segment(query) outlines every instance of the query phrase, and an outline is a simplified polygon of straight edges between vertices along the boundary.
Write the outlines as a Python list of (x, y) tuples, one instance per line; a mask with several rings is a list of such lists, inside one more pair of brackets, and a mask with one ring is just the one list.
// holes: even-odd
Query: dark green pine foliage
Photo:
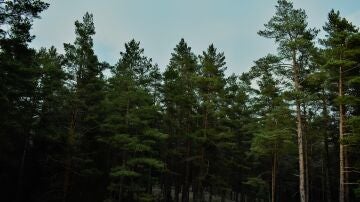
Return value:
[(228, 195), (233, 192), (237, 195), (234, 200), (248, 200), (244, 198), (251, 196), (248, 185), (243, 184), (246, 180), (246, 176), (251, 172), (251, 168), (249, 165), (249, 160), (246, 154), (250, 147), (252, 136), (249, 123), (250, 123), (252, 119), (251, 115), (252, 111), (250, 103), (251, 90), (250, 85), (251, 83), (247, 76), (243, 76), (239, 77), (233, 74), (226, 78), (225, 95), (222, 100), (222, 104), (220, 112), (220, 121), (219, 125), (222, 132), (217, 137), (219, 145), (217, 150), (219, 155), (218, 158), (219, 163), (215, 164), (213, 171), (217, 177), (215, 179), (218, 184), (214, 184), (222, 193), (216, 193), (217, 195), (221, 195), (224, 201), (225, 194)]
[[(360, 183), (360, 176), (358, 171), (360, 170), (360, 161), (358, 158), (359, 154), (360, 136), (360, 59), (360, 33), (358, 32), (350, 36), (348, 40), (348, 50), (346, 53), (347, 58), (353, 62), (353, 68), (345, 70), (349, 75), (347, 83), (347, 90), (349, 99), (348, 104), (348, 112), (351, 114), (347, 122), (347, 126), (349, 127), (349, 133), (348, 142), (353, 146), (349, 148), (349, 166), (354, 168), (349, 176), (349, 183)], [(358, 201), (360, 198), (360, 185), (354, 187), (354, 193), (350, 192), (351, 196), (349, 197), (355, 197)], [(352, 195), (355, 194), (355, 196)]]
[(54, 47), (52, 47), (49, 49), (41, 48), (37, 54), (37, 60), (39, 65), (41, 69), (41, 73), (39, 89), (40, 102), (39, 113), (39, 128), (45, 128), (51, 131), (40, 131), (46, 134), (63, 134), (63, 130), (58, 130), (56, 125), (64, 125), (62, 124), (55, 124), (59, 121), (63, 124), (62, 118), (58, 117), (65, 113), (62, 112), (66, 104), (65, 102), (69, 92), (69, 90), (66, 85), (66, 82), (70, 75), (66, 73), (64, 68), (65, 62), (63, 55), (60, 55)]
[(256, 118), (253, 121), (254, 129), (254, 136), (251, 142), (250, 154), (254, 157), (254, 162), (264, 162), (254, 166), (261, 168), (264, 175), (249, 178), (249, 185), (254, 186), (258, 191), (257, 195), (265, 199), (270, 195), (272, 201), (277, 201), (290, 200), (283, 197), (290, 195), (296, 190), (289, 189), (290, 186), (281, 180), (281, 178), (286, 179), (292, 178), (292, 173), (289, 171), (291, 163), (297, 165), (295, 161), (289, 161), (295, 153), (295, 133), (294, 135), (295, 126), (291, 111), (282, 94), (281, 89), (281, 83), (279, 77), (276, 77), (276, 67), (272, 65), (280, 60), (279, 58), (270, 55), (255, 61), (256, 66), (252, 67), (249, 73), (253, 79), (257, 79), (257, 84), (258, 88), (255, 96), (253, 106)]
[(107, 115), (104, 124), (102, 125), (105, 135), (98, 140), (109, 146), (110, 183), (108, 186), (109, 194), (108, 201), (153, 201), (155, 198), (152, 193), (153, 186), (158, 185), (158, 181), (154, 177), (159, 175), (165, 167), (164, 163), (160, 159), (160, 148), (167, 136), (158, 130), (160, 122), (159, 106), (157, 104), (157, 95), (159, 80), (159, 74), (157, 66), (152, 64), (151, 60), (143, 55), (144, 51), (135, 40), (132, 40), (125, 44), (125, 52), (121, 52), (121, 58), (113, 70), (113, 75), (109, 80), (109, 84), (107, 96), (103, 104)]
[(1, 112), (0, 119), (0, 166), (0, 179), (2, 183), (1, 192), (3, 201), (19, 201), (26, 198), (29, 201), (34, 201), (33, 196), (30, 189), (37, 180), (28, 172), (32, 165), (31, 155), (33, 146), (31, 142), (34, 132), (34, 126), (37, 120), (36, 111), (38, 102), (36, 92), (39, 75), (39, 68), (35, 59), (35, 50), (28, 47), (29, 42), (35, 37), (30, 34), (30, 30), (34, 19), (39, 18), (39, 14), (48, 7), (48, 4), (38, 0), (10, 1), (0, 1), (0, 108)]
[[(39, 0), (0, 0), (0, 161), (1, 201), (56, 201), (122, 202), (149, 201), (183, 202), (198, 201), (297, 201), (358, 201), (360, 197), (359, 177), (360, 113), (360, 36), (358, 28), (332, 10), (324, 27), (326, 35), (319, 43), (324, 46), (315, 50), (313, 43), (317, 30), (308, 28), (305, 11), (301, 9), (294, 9), (292, 1), (279, 0), (275, 14), (258, 34), (265, 37), (274, 39), (278, 46), (278, 56), (269, 55), (258, 60), (250, 71), (239, 76), (233, 75), (225, 77), (225, 56), (212, 45), (197, 58), (183, 38), (175, 48), (165, 72), (161, 74), (157, 65), (145, 56), (139, 42), (132, 40), (126, 44), (118, 63), (108, 72), (109, 79), (104, 79), (103, 71), (110, 66), (106, 63), (100, 63), (94, 51), (93, 38), (95, 30), (92, 14), (86, 13), (82, 21), (75, 21), (76, 40), (71, 44), (65, 44), (65, 55), (59, 54), (54, 47), (35, 50), (28, 47), (34, 37), (30, 33), (33, 21), (49, 5)], [(295, 150), (296, 130), (299, 155)]]
[(302, 84), (308, 95), (308, 118), (307, 131), (310, 135), (307, 141), (314, 145), (319, 145), (315, 147), (310, 147), (310, 154), (312, 171), (310, 172), (313, 184), (322, 184), (322, 189), (317, 189), (316, 186), (311, 187), (313, 196), (322, 195), (324, 201), (330, 202), (334, 200), (338, 187), (330, 186), (332, 184), (337, 180), (338, 176), (333, 174), (335, 170), (336, 164), (338, 151), (336, 142), (338, 138), (336, 127), (336, 114), (332, 113), (332, 107), (334, 104), (334, 99), (337, 95), (334, 83), (329, 77), (330, 75), (324, 66), (327, 61), (323, 50), (319, 49), (311, 61), (311, 72), (305, 79)]
[[(332, 10), (328, 16), (328, 21), (323, 28), (327, 33), (326, 38), (320, 41), (325, 46), (324, 55), (326, 62), (323, 66), (325, 72), (327, 72), (328, 79), (330, 83), (337, 83), (337, 87), (330, 90), (337, 92), (337, 97), (335, 100), (335, 108), (338, 113), (339, 129), (340, 157), (340, 182), (339, 201), (350, 201), (354, 199), (353, 186), (349, 186), (349, 183), (355, 183), (349, 179), (353, 179), (355, 182), (357, 174), (353, 172), (353, 167), (358, 163), (356, 158), (357, 154), (357, 148), (350, 145), (357, 145), (356, 125), (360, 122), (357, 121), (359, 114), (359, 96), (358, 92), (359, 88), (359, 43), (359, 34), (358, 29), (344, 18), (341, 17), (339, 12)], [(352, 129), (355, 132), (352, 136)]]
[(62, 194), (63, 183), (62, 179), (56, 176), (64, 176), (64, 149), (68, 124), (68, 97), (70, 92), (66, 85), (67, 80), (69, 77), (64, 68), (65, 62), (63, 55), (60, 55), (53, 46), (49, 49), (42, 48), (37, 52), (37, 60), (41, 70), (41, 76), (39, 80), (38, 93), (39, 102), (38, 113), (39, 119), (36, 125), (34, 140), (35, 152), (35, 161), (38, 167), (34, 169), (41, 180), (41, 185), (35, 193), (39, 197), (45, 200), (58, 201), (62, 200), (63, 192)]
[(169, 140), (167, 144), (168, 149), (167, 152), (166, 162), (168, 166), (167, 171), (167, 175), (164, 180), (165, 191), (165, 200), (170, 200), (170, 192), (173, 184), (175, 191), (175, 200), (179, 201), (180, 190), (182, 190), (182, 202), (189, 202), (189, 190), (191, 183), (191, 172), (193, 161), (198, 159), (198, 155), (194, 153), (194, 144), (197, 129), (199, 125), (197, 121), (199, 118), (197, 112), (198, 103), (196, 89), (196, 82), (198, 75), (198, 68), (197, 59), (183, 38), (181, 41), (176, 46), (172, 55), (168, 66), (164, 73), (164, 84), (163, 95), (165, 131), (169, 136)]
[(199, 155), (200, 159), (194, 163), (194, 174), (193, 183), (194, 201), (204, 201), (204, 189), (206, 188), (212, 192), (211, 194), (217, 192), (221, 193), (222, 187), (216, 186), (219, 183), (216, 183), (220, 176), (216, 176), (223, 171), (215, 168), (225, 168), (220, 166), (222, 151), (221, 145), (226, 141), (226, 134), (220, 124), (220, 120), (223, 100), (225, 94), (224, 89), (226, 82), (224, 72), (226, 70), (224, 53), (219, 53), (212, 43), (208, 48), (206, 52), (199, 56), (200, 62), (200, 68), (198, 80), (199, 98), (199, 107), (198, 111), (200, 118), (200, 126), (197, 133), (196, 138), (197, 143), (195, 152)]
[[(104, 187), (98, 188), (99, 184), (105, 183), (100, 178), (102, 173), (100, 172), (103, 162), (102, 151), (96, 140), (100, 133), (100, 125), (103, 119), (101, 104), (104, 97), (104, 80), (102, 72), (107, 64), (100, 63), (93, 49), (93, 42), (92, 37), (95, 33), (95, 29), (92, 14), (86, 13), (81, 21), (75, 21), (75, 30), (76, 38), (74, 44), (64, 44), (65, 55), (67, 62), (67, 69), (72, 77), (68, 82), (71, 93), (69, 96), (69, 107), (67, 133), (65, 151), (65, 170), (63, 188), (63, 195), (64, 201), (72, 201), (81, 198), (81, 200), (93, 201), (100, 200), (101, 195), (106, 189)], [(84, 191), (91, 193), (84, 196), (80, 195)]]

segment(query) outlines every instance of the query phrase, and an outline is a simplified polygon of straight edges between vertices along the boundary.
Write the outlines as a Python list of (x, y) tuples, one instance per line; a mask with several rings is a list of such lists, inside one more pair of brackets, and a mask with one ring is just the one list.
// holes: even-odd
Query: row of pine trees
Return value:
[(60, 54), (54, 47), (37, 50), (28, 47), (33, 38), (30, 32), (33, 20), (50, 5), (38, 0), (0, 1), (0, 201), (37, 202), (48, 201), (129, 202), (154, 201), (173, 202), (234, 201), (238, 202), (293, 201), (349, 202), (360, 200), (360, 33), (357, 27), (332, 9), (323, 28), (326, 35), (320, 39), (316, 36), (320, 30), (308, 26), (305, 10), (294, 8), (290, 1), (279, 0), (274, 15), (258, 34), (275, 41), (278, 51), (258, 59), (248, 72), (238, 75), (226, 73), (225, 55), (212, 44), (197, 57), (183, 38), (173, 50), (168, 66), (160, 67), (144, 54), (144, 50), (136, 40), (128, 41), (115, 66), (100, 61), (94, 52), (93, 41), (95, 30), (92, 14), (86, 13), (81, 21), (75, 21), (75, 42), (64, 44), (64, 54)]

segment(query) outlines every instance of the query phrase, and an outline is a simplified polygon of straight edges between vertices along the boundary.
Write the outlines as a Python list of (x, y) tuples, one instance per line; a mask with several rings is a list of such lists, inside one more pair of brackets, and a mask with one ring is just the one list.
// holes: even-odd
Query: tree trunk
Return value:
[[(206, 176), (205, 167), (205, 144), (202, 144), (200, 150), (200, 155), (201, 157), (200, 162), (198, 179), (197, 186), (197, 199), (194, 198), (194, 201), (202, 201), (204, 200), (203, 191), (203, 185), (202, 181), (205, 177)], [(207, 101), (208, 103), (208, 98), (206, 95), (205, 102), (205, 109), (203, 127), (204, 127), (204, 131), (205, 143), (207, 140), (208, 120), (208, 108), (206, 104)]]
[(273, 158), (272, 173), (272, 183), (271, 188), (272, 186), (271, 191), (272, 189), (271, 194), (272, 192), (271, 197), (271, 201), (274, 202), (275, 202), (276, 198), (276, 178), (277, 168), (276, 170), (277, 166), (277, 155), (276, 146), (275, 144), (275, 149)]
[(15, 201), (17, 202), (22, 200), (23, 185), (23, 181), (25, 170), (25, 162), (27, 154), (27, 152), (29, 144), (29, 135), (26, 135), (24, 145), (24, 147), (21, 158), (19, 171), (17, 187)]
[(328, 118), (328, 113), (327, 104), (325, 96), (325, 92), (322, 93), (324, 94), (323, 101), (323, 107), (324, 133), (323, 141), (324, 141), (324, 165), (324, 173), (325, 177), (324, 182), (326, 200), (327, 202), (331, 202), (331, 194), (330, 185), (329, 168), (330, 164), (329, 159), (329, 155), (328, 136), (328, 125), (329, 127)]
[[(184, 182), (182, 190), (182, 202), (189, 202), (189, 180), (190, 166), (190, 162), (187, 160), (189, 159), (184, 159), (186, 160), (185, 164), (185, 171)], [(190, 142), (188, 139), (187, 144), (187, 151), (186, 158), (187, 158), (190, 156)]]
[[(341, 100), (339, 107), (339, 154), (340, 164), (339, 166), (340, 170), (339, 189), (339, 202), (345, 202), (345, 191), (346, 187), (345, 182), (346, 184), (345, 173), (345, 155), (346, 151), (345, 150), (345, 146), (342, 141), (344, 140), (344, 113), (344, 106)], [(340, 65), (339, 72), (339, 87), (338, 85), (339, 95), (338, 95), (341, 99), (343, 96), (343, 83), (342, 72), (342, 68)]]
[[(303, 126), (303, 130), (305, 134), (303, 134), (304, 144), (304, 150), (305, 168), (305, 186), (306, 202), (309, 202), (310, 194), (310, 189), (309, 191), (310, 186), (309, 170), (309, 157), (308, 153), (309, 148), (308, 139), (306, 134), (307, 128), (307, 123), (304, 119)], [(304, 103), (303, 108), (304, 108), (303, 111), (304, 111), (303, 114), (304, 117), (307, 117), (306, 112), (306, 107)]]
[(171, 201), (171, 189), (170, 178), (170, 174), (166, 172), (162, 174), (162, 191), (163, 197), (165, 201)]
[(180, 185), (177, 179), (175, 187), (175, 195), (174, 199), (175, 197), (175, 202), (179, 202), (180, 200), (179, 199), (180, 189)]
[[(344, 189), (344, 194), (345, 202), (351, 201), (350, 200), (349, 195), (349, 179), (348, 181), (349, 177), (350, 172), (351, 173), (349, 165), (349, 158), (347, 157), (348, 153), (347, 145), (344, 145), (344, 172), (345, 172), (344, 176), (344, 180), (345, 186), (344, 187), (345, 191)], [(345, 132), (344, 135), (346, 135)]]
[(121, 202), (122, 200), (122, 196), (123, 198), (122, 194), (123, 190), (123, 176), (121, 176), (120, 179), (119, 189), (118, 198), (118, 202)]
[[(299, 158), (299, 184), (300, 202), (306, 202), (305, 181), (305, 172), (304, 155), (303, 134), (302, 124), (301, 111), (301, 103), (300, 99), (297, 94), (296, 101), (296, 109), (297, 129), (298, 148)], [(293, 68), (294, 84), (295, 90), (297, 93), (301, 91), (300, 88), (299, 76), (300, 76), (299, 68), (296, 61), (296, 52), (294, 49), (292, 58), (293, 62)]]
[(66, 150), (65, 169), (64, 177), (63, 192), (63, 202), (66, 202), (68, 197), (68, 194), (70, 186), (70, 181), (72, 165), (73, 146), (75, 141), (75, 130), (76, 124), (77, 110), (74, 110), (72, 114), (69, 126), (69, 133), (66, 139)]

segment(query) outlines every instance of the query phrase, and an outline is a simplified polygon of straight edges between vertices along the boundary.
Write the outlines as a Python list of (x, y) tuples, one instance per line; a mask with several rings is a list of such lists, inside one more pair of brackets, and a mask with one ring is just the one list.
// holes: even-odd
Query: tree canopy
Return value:
[(30, 31), (33, 23), (49, 5), (40, 0), (0, 0), (0, 163), (1, 201), (28, 202), (56, 201), (69, 202), (81, 201), (98, 202), (143, 202), (148, 201), (177, 202), (234, 201), (238, 202), (315, 201), (329, 202), (334, 201), (347, 202), (360, 200), (360, 127), (360, 38), (359, 27), (342, 16), (339, 11), (331, 10), (323, 27), (324, 36), (318, 36), (319, 29), (309, 27), (305, 10), (296, 8), (291, 1), (278, 0), (275, 13), (257, 34), (274, 41), (278, 50), (257, 59), (248, 71), (238, 75), (227, 72), (228, 63), (224, 52), (212, 43), (201, 53), (195, 53), (188, 42), (182, 38), (174, 48), (167, 66), (162, 68), (146, 55), (141, 43), (135, 39), (125, 42), (116, 64), (110, 64), (99, 59), (94, 50), (96, 29), (93, 14), (86, 12), (82, 19), (75, 21), (75, 40), (64, 44), (64, 54), (52, 46), (33, 50), (29, 45), (34, 38)]

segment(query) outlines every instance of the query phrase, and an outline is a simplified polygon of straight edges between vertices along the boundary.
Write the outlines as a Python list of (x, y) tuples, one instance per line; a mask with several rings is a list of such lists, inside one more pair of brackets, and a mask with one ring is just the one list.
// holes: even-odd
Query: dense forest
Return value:
[[(285, 202), (289, 201), (312, 202), (349, 202), (360, 201), (360, 37), (359, 27), (344, 19), (337, 10), (330, 10), (322, 28), (309, 27), (305, 10), (294, 7), (291, 1), (278, 0), (274, 14), (257, 34), (275, 42), (278, 50), (258, 59), (248, 72), (237, 75), (226, 72), (225, 54), (211, 44), (201, 53), (194, 53), (185, 40), (181, 39), (173, 50), (168, 66), (161, 68), (146, 55), (139, 41), (133, 40), (125, 43), (125, 51), (120, 53), (118, 61), (114, 66), (99, 60), (93, 49), (95, 30), (92, 14), (86, 12), (83, 18), (75, 22), (76, 40), (64, 44), (64, 54), (60, 54), (54, 47), (36, 49), (29, 47), (34, 37), (30, 32), (33, 22), (49, 5), (39, 0), (0, 0), (0, 200), (6, 202), (58, 202), (131, 202), (152, 201), (175, 202), (233, 201), (240, 202)], [(327, 33), (322, 37), (318, 36), (320, 29)]]

